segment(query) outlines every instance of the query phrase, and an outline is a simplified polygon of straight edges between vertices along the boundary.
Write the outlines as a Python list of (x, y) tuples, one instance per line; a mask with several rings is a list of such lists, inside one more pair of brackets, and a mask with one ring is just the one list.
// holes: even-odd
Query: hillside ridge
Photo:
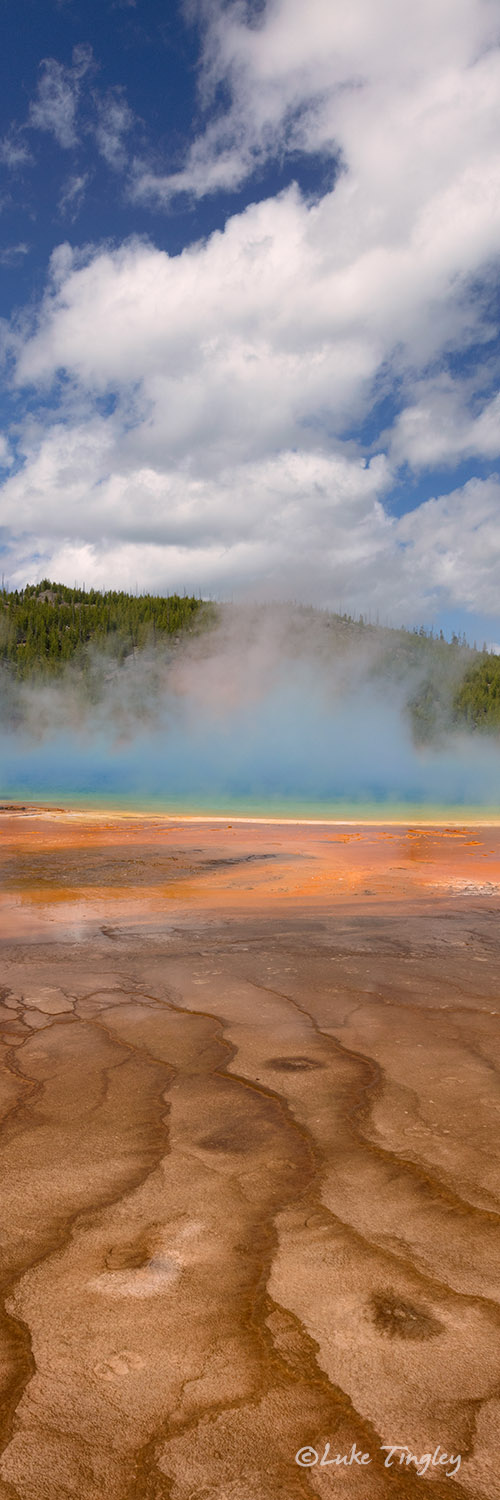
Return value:
[(188, 594), (133, 594), (120, 590), (88, 590), (45, 579), (20, 590), (1, 589), (0, 596), (0, 664), (10, 685), (60, 679), (70, 666), (82, 681), (93, 678), (95, 690), (95, 662), (103, 656), (113, 672), (145, 650), (176, 649), (189, 635), (205, 636), (223, 619), (230, 634), (245, 617), (271, 633), (280, 627), (289, 657), (321, 658), (322, 667), (344, 662), (344, 687), (348, 681), (350, 660), (362, 653), (367, 659), (362, 684), (405, 686), (404, 699), (414, 739), (425, 744), (445, 729), (500, 730), (500, 657), (468, 644), (464, 636), (453, 635), (451, 641), (424, 626), (409, 628), (374, 624), (362, 615), (357, 617), (304, 605), (260, 604), (249, 611), (247, 606), (218, 604)]

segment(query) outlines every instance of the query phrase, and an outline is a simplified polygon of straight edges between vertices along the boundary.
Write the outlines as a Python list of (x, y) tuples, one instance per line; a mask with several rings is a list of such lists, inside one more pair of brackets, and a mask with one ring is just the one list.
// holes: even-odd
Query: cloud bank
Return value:
[[(430, 617), (451, 606), (498, 613), (500, 573), (500, 486), (494, 467), (500, 452), (500, 429), (493, 297), (500, 239), (499, 12), (488, 0), (427, 0), (410, 10), (394, 0), (310, 1), (272, 0), (257, 11), (239, 4), (196, 8), (202, 35), (200, 85), (206, 121), (174, 173), (143, 157), (130, 168), (122, 145), (130, 122), (124, 98), (118, 89), (100, 105), (100, 147), (134, 198), (167, 209), (181, 195), (194, 199), (250, 185), (275, 162), (323, 160), (331, 165), (331, 186), (314, 198), (295, 183), (241, 209), (231, 202), (224, 228), (172, 255), (141, 237), (76, 252), (66, 243), (53, 254), (47, 291), (34, 319), (24, 317), (8, 336), (13, 386), (22, 402), (29, 392), (29, 413), (16, 425), (17, 466), (5, 479), (0, 506), (11, 585), (37, 573), (90, 584), (298, 598), (377, 611), (396, 621)], [(66, 134), (73, 129), (67, 79), (45, 74), (38, 124)], [(422, 505), (413, 498), (414, 481), (439, 469), (439, 485)], [(394, 513), (391, 496), (407, 493), (403, 518)], [(473, 470), (454, 483), (454, 471), (467, 459)]]

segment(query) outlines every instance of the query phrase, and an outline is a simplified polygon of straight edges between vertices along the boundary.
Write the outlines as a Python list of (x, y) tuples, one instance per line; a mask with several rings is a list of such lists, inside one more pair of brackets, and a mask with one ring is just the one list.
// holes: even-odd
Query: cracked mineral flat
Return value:
[[(3, 811), (0, 822), (2, 872), (0, 1137), (2, 1314), (0, 1325), (2, 1404), (0, 1500), (327, 1500), (441, 1500), (452, 1491), (439, 1454), (461, 1455), (453, 1492), (464, 1500), (492, 1500), (498, 1493), (500, 1189), (497, 1086), (500, 830), (206, 822)], [(420, 1475), (412, 1462), (386, 1468), (387, 1449), (396, 1442), (409, 1454), (439, 1456)], [(352, 1453), (370, 1456), (363, 1468)]]

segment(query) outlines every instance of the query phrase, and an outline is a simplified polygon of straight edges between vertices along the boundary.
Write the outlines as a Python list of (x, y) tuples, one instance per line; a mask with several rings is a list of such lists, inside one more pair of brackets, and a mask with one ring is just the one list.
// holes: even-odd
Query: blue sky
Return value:
[(223, 598), (293, 598), (362, 612), (392, 623), (431, 622), (480, 640), (500, 641), (500, 445), (498, 248), (500, 244), (500, 20), (495, 0), (424, 0), (414, 9), (393, 0), (275, 0), (263, 4), (46, 1), (3, 6), (7, 43), (1, 48), (2, 388), (0, 535), (4, 576), (13, 586), (45, 575), (90, 586), (193, 591)]

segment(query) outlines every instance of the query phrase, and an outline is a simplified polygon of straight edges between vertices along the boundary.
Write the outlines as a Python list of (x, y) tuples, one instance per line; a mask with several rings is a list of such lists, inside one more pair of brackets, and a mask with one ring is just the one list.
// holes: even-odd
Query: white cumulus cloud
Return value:
[(470, 456), (496, 460), (500, 455), (500, 393), (482, 402), (478, 410), (475, 402), (471, 410), (469, 390), (445, 375), (422, 383), (416, 400), (402, 411), (395, 422), (391, 440), (391, 456), (395, 463), (408, 463), (415, 469), (455, 463)]
[[(35, 321), (14, 331), (17, 388), (43, 391), (38, 422), (32, 414), (17, 426), (17, 467), (3, 486), (1, 509), (15, 576), (26, 575), (30, 557), (54, 576), (104, 583), (293, 595), (412, 619), (450, 603), (499, 612), (498, 481), (477, 481), (421, 505), (399, 522), (390, 515), (390, 494), (400, 465), (421, 468), (498, 455), (499, 402), (472, 361), (473, 347), (490, 351), (489, 301), (500, 245), (499, 12), (490, 0), (431, 0), (409, 8), (395, 1), (272, 0), (255, 16), (240, 4), (206, 7), (202, 75), (208, 122), (175, 175), (135, 163), (135, 196), (167, 203), (179, 190), (200, 195), (243, 182), (258, 165), (293, 153), (321, 154), (337, 165), (334, 183), (315, 201), (293, 185), (228, 217), (225, 227), (174, 256), (139, 238), (75, 253), (67, 243), (52, 258), (49, 286)], [(131, 113), (117, 90), (99, 105), (100, 148), (112, 166), (122, 166)], [(38, 101), (62, 142), (75, 128), (66, 72), (55, 69)], [(377, 431), (375, 402), (382, 395), (402, 408)], [(447, 370), (450, 353), (457, 363), (466, 348), (471, 354), (467, 375)], [(221, 83), (229, 104), (210, 108)], [(370, 422), (372, 431), (364, 446), (357, 434)]]

